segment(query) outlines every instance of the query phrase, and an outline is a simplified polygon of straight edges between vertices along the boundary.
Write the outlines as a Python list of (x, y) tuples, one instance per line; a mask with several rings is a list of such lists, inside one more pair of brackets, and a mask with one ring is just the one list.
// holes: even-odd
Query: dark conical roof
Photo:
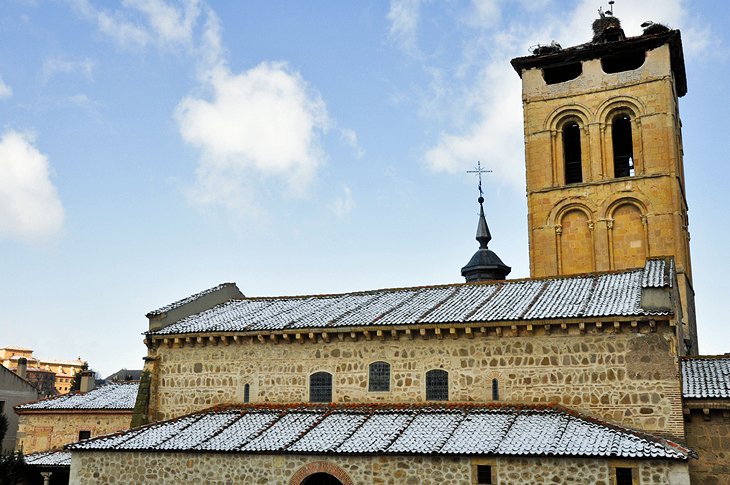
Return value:
[(483, 207), (483, 198), (479, 196), (480, 212), (477, 230), (476, 239), (480, 244), (479, 248), (467, 264), (461, 269), (461, 273), (465, 278), (467, 282), (495, 280), (504, 280), (511, 271), (510, 267), (505, 265), (497, 255), (492, 251), (488, 249), (488, 244), (492, 238), (485, 217)]

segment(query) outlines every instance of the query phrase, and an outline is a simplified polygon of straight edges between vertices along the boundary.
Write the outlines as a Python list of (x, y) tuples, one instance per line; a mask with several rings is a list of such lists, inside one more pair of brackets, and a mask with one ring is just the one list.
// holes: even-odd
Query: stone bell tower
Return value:
[(682, 308), (686, 351), (697, 352), (693, 291), (678, 98), (686, 94), (687, 87), (680, 32), (658, 24), (646, 22), (643, 35), (626, 38), (617, 18), (606, 11), (593, 24), (594, 38), (588, 43), (564, 49), (557, 43), (536, 48), (531, 56), (513, 59), (511, 63), (522, 80), (531, 276), (536, 277), (563, 275), (643, 267), (647, 257), (674, 257)]

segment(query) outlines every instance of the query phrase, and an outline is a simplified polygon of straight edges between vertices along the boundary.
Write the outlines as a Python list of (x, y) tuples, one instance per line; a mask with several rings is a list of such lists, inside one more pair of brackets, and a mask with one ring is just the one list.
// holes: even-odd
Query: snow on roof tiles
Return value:
[(76, 392), (65, 394), (18, 406), (14, 409), (19, 411), (34, 410), (132, 410), (135, 405), (139, 382), (132, 383), (115, 383), (102, 386), (85, 393)]
[(642, 287), (646, 288), (651, 287), (671, 287), (673, 283), (673, 277), (674, 267), (673, 260), (669, 258), (659, 258), (655, 259), (647, 259), (642, 280)]
[(235, 284), (233, 283), (223, 283), (205, 290), (164, 306), (155, 310), (148, 312), (146, 316), (150, 317), (163, 314), (172, 310), (178, 308), (203, 296), (217, 291), (227, 286)]
[(693, 357), (683, 359), (681, 363), (682, 374), (683, 398), (708, 399), (726, 399), (730, 398), (730, 356), (724, 356), (722, 357)]
[(32, 466), (54, 466), (63, 467), (70, 466), (71, 462), (71, 452), (67, 451), (44, 451), (23, 456), (26, 464)]
[(642, 287), (665, 287), (670, 285), (670, 278), (664, 276), (671, 261), (661, 260), (648, 260), (646, 268), (617, 272), (544, 279), (534, 279), (383, 290), (361, 293), (296, 297), (250, 298), (236, 299), (183, 319), (159, 330), (147, 332), (152, 335), (163, 335), (222, 332), (262, 332), (314, 328), (330, 328), (368, 326), (501, 321), (564, 318), (655, 315), (668, 313), (644, 310), (640, 307)]
[(177, 451), (208, 450), (243, 453), (262, 452), (288, 453), (403, 454), (562, 456), (687, 459), (692, 451), (658, 437), (608, 424), (579, 415), (559, 406), (531, 406), (462, 404), (451, 403), (444, 405), (311, 405), (253, 405), (219, 408), (115, 434), (74, 443), (65, 447), (73, 451), (94, 450), (118, 450)]

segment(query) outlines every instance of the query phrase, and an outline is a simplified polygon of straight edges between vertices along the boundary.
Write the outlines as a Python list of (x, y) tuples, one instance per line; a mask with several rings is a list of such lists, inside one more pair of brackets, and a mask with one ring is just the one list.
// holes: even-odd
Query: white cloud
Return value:
[(75, 10), (88, 19), (94, 22), (102, 33), (110, 37), (122, 46), (141, 47), (154, 43), (159, 47), (166, 48), (184, 46), (191, 46), (193, 39), (195, 27), (201, 13), (201, 2), (197, 0), (184, 0), (181, 5), (174, 5), (163, 0), (124, 0), (122, 4), (124, 8), (114, 11), (98, 8), (88, 0), (68, 0)]
[(362, 158), (365, 154), (365, 152), (358, 140), (357, 134), (354, 130), (346, 128), (339, 129), (341, 139), (345, 141), (346, 144), (352, 148), (358, 158)]
[(11, 87), (4, 83), (4, 82), (1, 76), (0, 79), (0, 99), (7, 98), (12, 96), (12, 91)]
[(64, 211), (56, 190), (50, 179), (50, 167), (47, 157), (33, 146), (33, 138), (29, 135), (9, 130), (0, 137), (0, 237), (28, 240), (35, 240), (53, 235), (61, 229), (64, 218)]
[(421, 0), (391, 0), (389, 11), (386, 18), (391, 22), (390, 29), (390, 36), (406, 53), (418, 57), (417, 35), (421, 4)]
[(188, 96), (178, 106), (175, 114), (183, 139), (202, 150), (200, 189), (212, 191), (209, 195), (200, 199), (212, 202), (232, 194), (218, 194), (216, 187), (208, 187), (210, 180), (220, 180), (219, 175), (244, 181), (252, 170), (262, 175), (283, 177), (295, 192), (306, 188), (316, 168), (323, 163), (324, 157), (319, 144), (319, 136), (328, 128), (328, 118), (325, 104), (317, 93), (313, 92), (298, 73), (284, 63), (264, 62), (249, 70), (237, 75), (222, 67), (217, 68), (208, 76), (211, 95), (207, 97)]
[(79, 74), (88, 79), (92, 79), (94, 64), (92, 60), (87, 58), (82, 60), (71, 60), (59, 58), (50, 58), (45, 61), (42, 68), (43, 78), (47, 80), (57, 74)]
[(337, 218), (342, 219), (351, 213), (355, 206), (355, 203), (353, 198), (351, 189), (347, 186), (343, 186), (342, 190), (342, 194), (335, 199), (330, 208)]

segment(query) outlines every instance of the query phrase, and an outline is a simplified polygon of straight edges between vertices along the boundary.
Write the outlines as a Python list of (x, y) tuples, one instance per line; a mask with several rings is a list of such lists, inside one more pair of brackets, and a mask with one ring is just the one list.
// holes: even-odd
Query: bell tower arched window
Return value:
[(583, 182), (582, 165), (581, 142), (581, 131), (578, 123), (572, 121), (565, 124), (562, 129), (563, 147), (564, 166), (565, 174), (565, 184), (571, 184)]
[(612, 139), (614, 160), (614, 176), (618, 178), (621, 177), (635, 176), (632, 131), (631, 120), (628, 115), (622, 114), (615, 117), (612, 122)]

